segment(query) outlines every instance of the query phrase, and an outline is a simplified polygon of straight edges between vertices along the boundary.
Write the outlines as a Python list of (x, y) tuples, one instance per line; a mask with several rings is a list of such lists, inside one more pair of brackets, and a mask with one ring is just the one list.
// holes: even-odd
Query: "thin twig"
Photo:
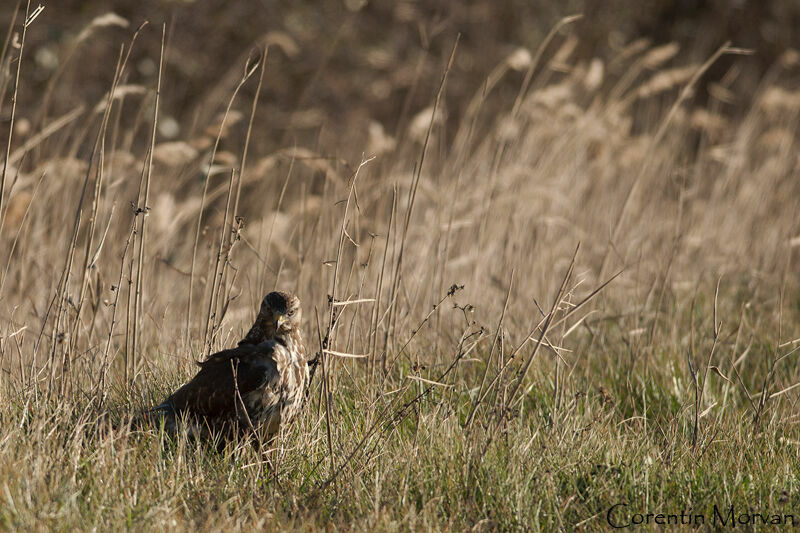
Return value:
[(12, 141), (16, 115), (17, 100), (22, 62), (30, 9), (30, 0), (27, 0), (25, 14), (21, 36), (19, 52), (17, 59), (17, 66), (15, 78), (14, 89), (12, 95), (12, 102), (8, 136), (5, 156), (3, 164), (2, 174), (0, 174), (0, 234), (2, 231), (4, 218), (3, 214), (4, 192), (8, 167), (11, 151)]
[(166, 24), (162, 24), (162, 32), (159, 67), (153, 115), (153, 120), (148, 157), (146, 161), (144, 197), (140, 207), (143, 211), (140, 229), (139, 251), (137, 265), (136, 288), (134, 305), (132, 359), (132, 376), (135, 380), (138, 360), (137, 343), (140, 334), (139, 327), (139, 317), (141, 313), (142, 301), (144, 299), (142, 281), (144, 270), (144, 258), (146, 246), (147, 228), (147, 218), (149, 207), (149, 197), (155, 144), (157, 133), (159, 106), (161, 92), (166, 33)]

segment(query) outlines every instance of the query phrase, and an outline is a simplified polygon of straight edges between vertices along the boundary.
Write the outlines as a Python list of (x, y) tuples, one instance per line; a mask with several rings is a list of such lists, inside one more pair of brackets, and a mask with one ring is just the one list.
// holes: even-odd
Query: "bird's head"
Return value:
[(280, 291), (275, 291), (266, 295), (262, 302), (259, 314), (259, 321), (261, 321), (264, 331), (279, 334), (288, 333), (299, 328), (301, 323), (302, 317), (299, 298), (292, 294)]

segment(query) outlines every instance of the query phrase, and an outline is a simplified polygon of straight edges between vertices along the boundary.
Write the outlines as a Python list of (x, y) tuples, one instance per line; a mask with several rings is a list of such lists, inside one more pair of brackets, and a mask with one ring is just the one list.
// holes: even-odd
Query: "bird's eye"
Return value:
[(289, 310), (287, 314), (288, 316), (292, 316), (294, 313), (295, 312), (293, 308), (292, 310)]

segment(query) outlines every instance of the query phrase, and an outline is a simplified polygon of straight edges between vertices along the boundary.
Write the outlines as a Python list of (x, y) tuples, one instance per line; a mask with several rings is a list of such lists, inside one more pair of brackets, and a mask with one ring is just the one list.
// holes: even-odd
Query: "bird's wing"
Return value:
[(276, 349), (275, 343), (266, 342), (255, 346), (243, 346), (214, 354), (200, 364), (201, 368), (195, 377), (175, 392), (166, 402), (178, 413), (186, 412), (200, 417), (232, 419), (238, 418), (241, 414), (247, 398), (259, 391), (269, 396), (276, 396), (280, 386), (280, 378), (276, 362), (273, 356)]

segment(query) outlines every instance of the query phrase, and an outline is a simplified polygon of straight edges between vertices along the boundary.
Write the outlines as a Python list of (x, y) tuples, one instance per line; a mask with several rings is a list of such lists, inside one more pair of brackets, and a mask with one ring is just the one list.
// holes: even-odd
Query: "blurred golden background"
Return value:
[[(96, 101), (107, 89), (120, 45), (143, 20), (152, 24), (134, 50), (126, 83), (152, 85), (155, 81), (160, 40), (153, 37), (162, 22), (168, 26), (163, 107), (171, 126), (161, 131), (167, 138), (181, 135), (203, 123), (222, 103), (221, 98), (237, 80), (249, 49), (272, 43), (258, 119), (259, 133), (253, 140), (261, 152), (292, 144), (323, 147), (348, 159), (358, 158), (367, 141), (370, 124), (379, 124), (388, 135), (401, 136), (410, 114), (429, 106), (457, 33), (462, 35), (446, 96), (449, 115), (454, 124), (491, 70), (519, 46), (535, 52), (553, 26), (563, 17), (579, 13), (585, 15), (568, 30), (576, 41), (556, 59), (563, 62), (609, 61), (639, 38), (654, 46), (674, 42), (679, 48), (674, 64), (702, 62), (728, 39), (737, 47), (752, 49), (754, 54), (745, 60), (735, 57), (723, 58), (712, 66), (695, 98), (701, 102), (708, 100), (707, 82), (719, 80), (735, 63), (737, 71), (728, 89), (736, 96), (722, 106), (725, 112), (742, 112), (742, 105), (756, 91), (764, 74), (773, 68), (787, 48), (800, 48), (800, 3), (790, 0), (757, 1), (749, 0), (660, 0), (633, 2), (627, 0), (542, 2), (522, 1), (424, 1), (368, 2), (361, 0), (300, 2), (260, 1), (147, 1), (83, 2), (79, 1), (51, 2), (28, 35), (35, 55), (22, 65), (26, 89), (20, 96), (20, 110), (23, 114), (37, 105), (38, 96), (54, 72), (65, 69), (52, 98), (51, 114)], [(71, 55), (71, 43), (90, 21), (110, 9), (128, 22), (128, 26), (99, 29)], [(496, 98), (484, 104), (494, 113), (516, 96), (523, 73), (500, 80)], [(609, 83), (628, 66), (620, 60), (607, 65)], [(16, 1), (0, 5), (0, 20), (10, 20)], [(550, 55), (561, 43), (557, 42), (548, 51)]]

